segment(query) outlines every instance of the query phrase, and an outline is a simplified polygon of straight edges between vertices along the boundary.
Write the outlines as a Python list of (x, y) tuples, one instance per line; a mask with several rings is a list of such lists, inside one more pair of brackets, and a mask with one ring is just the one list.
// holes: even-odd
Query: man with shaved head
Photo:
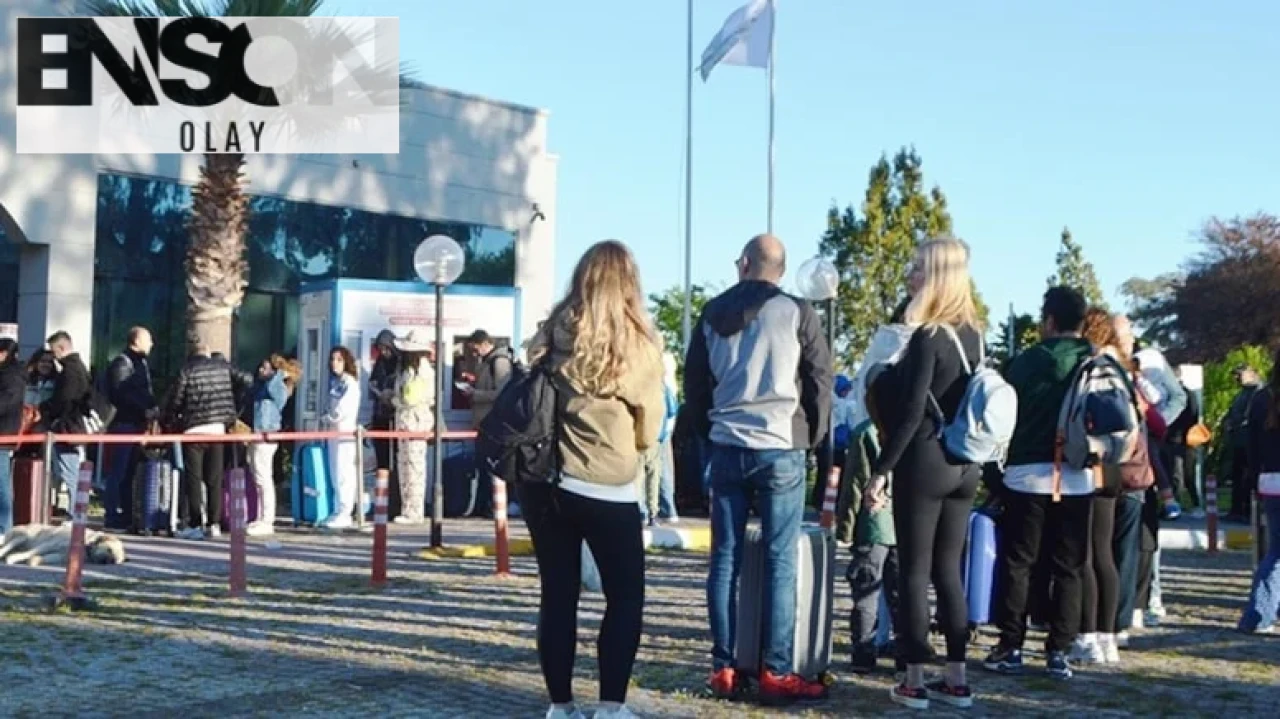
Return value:
[(762, 234), (748, 241), (736, 263), (740, 282), (707, 303), (690, 340), (684, 382), (686, 401), (695, 432), (710, 442), (709, 477), (712, 496), (712, 555), (707, 588), (713, 643), (713, 671), (709, 683), (712, 693), (727, 698), (741, 686), (736, 664), (736, 568), (741, 566), (748, 509), (754, 496), (760, 516), (766, 566), (761, 633), (760, 695), (767, 701), (815, 700), (826, 696), (823, 684), (794, 674), (797, 550), (805, 499), (806, 453), (827, 433), (832, 393), (832, 359), (818, 316), (808, 302), (785, 293), (778, 286), (786, 270), (786, 251), (780, 239)]

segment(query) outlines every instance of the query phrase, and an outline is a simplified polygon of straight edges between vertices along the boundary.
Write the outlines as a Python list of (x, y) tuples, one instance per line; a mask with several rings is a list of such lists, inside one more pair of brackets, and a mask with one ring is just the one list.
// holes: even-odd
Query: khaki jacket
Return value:
[[(615, 396), (603, 397), (585, 394), (563, 370), (570, 356), (573, 340), (567, 328), (558, 325), (553, 332), (552, 352), (549, 360), (556, 371), (556, 386), (560, 393), (561, 449), (564, 474), (583, 481), (604, 485), (621, 486), (636, 481), (640, 452), (656, 444), (666, 410), (663, 389), (664, 370), (659, 349), (655, 346), (643, 356), (633, 358)], [(547, 344), (545, 326), (531, 344), (534, 356)]]

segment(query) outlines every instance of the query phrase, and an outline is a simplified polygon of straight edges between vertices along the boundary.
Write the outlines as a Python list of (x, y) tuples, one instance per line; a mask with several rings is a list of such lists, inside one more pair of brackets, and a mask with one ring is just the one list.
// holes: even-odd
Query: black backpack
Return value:
[(1166, 433), (1166, 441), (1175, 444), (1185, 444), (1187, 432), (1201, 420), (1201, 409), (1195, 393), (1186, 389), (1185, 385), (1180, 385), (1187, 399), (1185, 408), (1175, 420), (1169, 424)]
[(558, 442), (559, 428), (559, 399), (550, 368), (540, 361), (529, 368), (513, 363), (511, 376), (498, 395), (490, 412), (479, 425), (476, 445), (477, 457), (495, 477), (511, 482), (556, 483), (561, 464)]

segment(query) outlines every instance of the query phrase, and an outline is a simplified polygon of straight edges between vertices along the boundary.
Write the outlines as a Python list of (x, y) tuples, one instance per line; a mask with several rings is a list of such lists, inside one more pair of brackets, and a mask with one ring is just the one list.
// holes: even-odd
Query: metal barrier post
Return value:
[(89, 606), (89, 601), (83, 591), (82, 582), (82, 575), (85, 551), (85, 535), (87, 520), (87, 511), (94, 472), (94, 463), (85, 460), (80, 467), (77, 485), (72, 499), (73, 513), (73, 521), (63, 588), (54, 602), (54, 608), (65, 606), (74, 610), (84, 609)]
[(231, 597), (238, 598), (244, 596), (247, 584), (246, 571), (246, 537), (247, 503), (245, 485), (245, 473), (243, 468), (237, 467), (230, 472), (230, 488), (231, 502), (230, 521), (231, 525), (230, 552), (229, 591)]
[(52, 515), (53, 501), (50, 494), (55, 491), (54, 470), (55, 436), (49, 432), (45, 437), (43, 448), (43, 458), (44, 486), (45, 490), (40, 498), (40, 516), (42, 522), (48, 522)]
[(386, 469), (377, 469), (374, 499), (374, 529), (371, 584), (375, 587), (384, 587), (387, 579), (387, 525), (389, 498), (389, 484), (390, 472)]
[(833, 463), (827, 478), (820, 521), (820, 526), (825, 529), (835, 529), (835, 516), (838, 500), (841, 468)]
[(1211, 474), (1205, 477), (1204, 492), (1204, 498), (1207, 522), (1208, 540), (1208, 554), (1215, 554), (1219, 551), (1218, 542), (1218, 510), (1217, 481), (1215, 475)]
[(364, 427), (358, 426), (356, 430), (356, 455), (357, 475), (355, 508), (356, 516), (356, 528), (363, 530), (365, 526), (365, 515), (364, 506), (365, 492), (364, 483), (365, 479), (364, 460), (364, 451), (365, 431)]
[(508, 506), (507, 487), (505, 481), (497, 477), (493, 477), (492, 486), (492, 495), (495, 529), (496, 576), (505, 577), (510, 576), (509, 537), (508, 532)]

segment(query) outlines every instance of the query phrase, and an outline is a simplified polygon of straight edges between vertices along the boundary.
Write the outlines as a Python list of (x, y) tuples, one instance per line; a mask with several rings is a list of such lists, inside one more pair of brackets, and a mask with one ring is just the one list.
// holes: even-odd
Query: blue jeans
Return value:
[(805, 452), (798, 450), (753, 450), (712, 445), (708, 470), (712, 495), (711, 506), (712, 549), (707, 587), (708, 607), (713, 640), (713, 665), (716, 670), (735, 667), (737, 603), (737, 585), (743, 557), (744, 537), (749, 508), (755, 498), (762, 525), (765, 559), (762, 617), (763, 665), (769, 671), (781, 675), (792, 672), (796, 593), (797, 547), (803, 514), (805, 487)]
[(674, 464), (671, 440), (664, 441), (661, 455), (662, 471), (659, 493), (659, 518), (670, 520), (679, 518), (674, 498)]
[[(122, 529), (128, 528), (131, 522), (132, 508), (132, 487), (130, 470), (134, 464), (133, 459), (137, 448), (133, 445), (122, 444), (102, 445), (105, 454), (103, 502), (105, 515), (104, 524), (107, 528)], [(111, 426), (109, 434), (138, 434), (142, 428), (137, 425), (123, 423)]]
[(1257, 568), (1249, 601), (1239, 622), (1239, 628), (1244, 631), (1252, 631), (1274, 625), (1280, 612), (1280, 498), (1270, 497), (1261, 497), (1262, 509), (1266, 516), (1267, 528), (1267, 552)]
[(68, 513), (74, 512), (82, 454), (78, 448), (70, 447), (57, 447), (54, 458), (54, 477), (67, 492), (69, 499), (69, 505), (66, 509)]
[(13, 496), (12, 473), (12, 450), (8, 448), (0, 448), (0, 536), (6, 536), (12, 528), (13, 522)]
[(1139, 559), (1141, 544), (1143, 498), (1141, 494), (1135, 496), (1124, 494), (1117, 499), (1115, 511), (1115, 525), (1113, 537), (1113, 545), (1119, 581), (1116, 626), (1117, 633), (1127, 631), (1131, 628), (1137, 594)]

